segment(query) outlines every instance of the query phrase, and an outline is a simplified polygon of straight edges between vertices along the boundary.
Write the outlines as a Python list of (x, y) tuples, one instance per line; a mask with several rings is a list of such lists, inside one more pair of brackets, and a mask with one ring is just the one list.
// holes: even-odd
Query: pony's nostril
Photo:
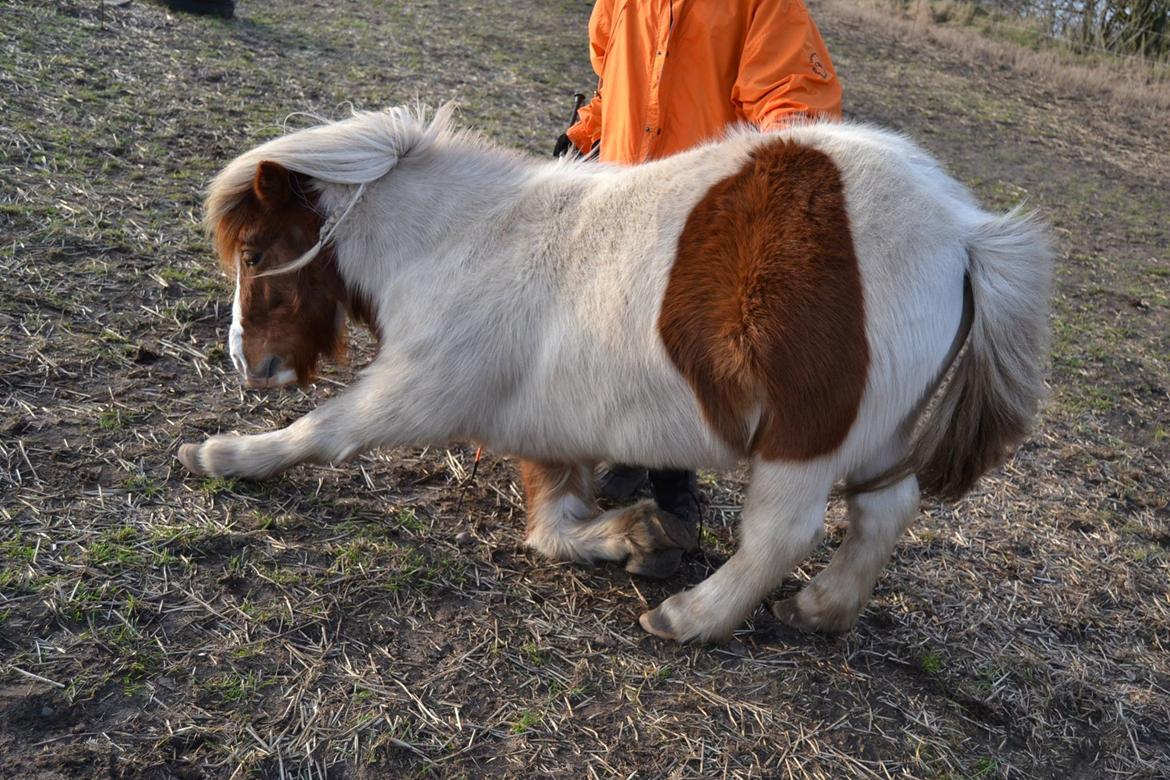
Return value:
[(286, 366), (284, 359), (275, 355), (270, 355), (249, 368), (245, 382), (248, 387), (255, 388), (271, 388), (290, 383), (296, 379), (296, 372)]

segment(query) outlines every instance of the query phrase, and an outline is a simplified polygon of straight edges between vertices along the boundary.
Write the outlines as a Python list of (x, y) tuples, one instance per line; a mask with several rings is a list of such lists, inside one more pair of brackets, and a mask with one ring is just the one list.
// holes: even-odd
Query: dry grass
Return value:
[(1108, 101), (1114, 108), (1162, 113), (1170, 109), (1170, 63), (1152, 61), (1135, 56), (1122, 56), (1104, 52), (1081, 52), (1059, 41), (1046, 39), (1040, 31), (1026, 26), (1019, 19), (1008, 22), (987, 21), (980, 30), (975, 27), (977, 4), (965, 2), (928, 2), (924, 0), (908, 3), (897, 0), (822, 0), (834, 13), (851, 15), (906, 41), (922, 40), (948, 47), (964, 58), (975, 59), (1024, 74), (1039, 83), (1070, 91), (1087, 92)]
[[(169, 15), (152, 3), (108, 7), (104, 30), (95, 3), (0, 3), (0, 513), (0, 777), (408, 777), (415, 776), (884, 777), (1163, 777), (1170, 774), (1170, 601), (1170, 426), (1170, 196), (1168, 128), (1144, 117), (1093, 113), (1094, 98), (993, 66), (830, 5), (816, 8), (846, 86), (849, 113), (903, 129), (921, 139), (996, 208), (1025, 197), (1054, 223), (1061, 246), (1052, 401), (1036, 434), (1013, 462), (957, 507), (929, 506), (902, 544), (855, 632), (836, 639), (793, 634), (761, 610), (729, 643), (679, 648), (643, 635), (634, 621), (639, 611), (710, 573), (732, 548), (742, 482), (704, 475), (711, 503), (703, 549), (670, 583), (643, 582), (617, 570), (548, 564), (522, 549), (523, 510), (511, 465), (491, 454), (469, 482), (470, 451), (385, 451), (340, 468), (306, 467), (266, 484), (193, 479), (172, 469), (176, 443), (221, 430), (257, 431), (284, 424), (345, 384), (349, 369), (332, 372), (308, 393), (242, 393), (223, 354), (228, 296), (197, 224), (200, 189), (223, 160), (276, 131), (288, 111), (460, 98), (467, 122), (536, 153), (557, 134), (571, 90), (591, 83), (582, 43), (588, 3), (393, 3), (251, 0), (234, 23)], [(777, 593), (787, 596), (821, 567), (840, 534), (841, 508), (832, 505), (830, 542)]]

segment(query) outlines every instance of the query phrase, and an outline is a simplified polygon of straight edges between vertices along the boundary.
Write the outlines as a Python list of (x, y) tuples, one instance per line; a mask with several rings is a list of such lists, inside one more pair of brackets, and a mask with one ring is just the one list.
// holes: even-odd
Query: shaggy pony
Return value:
[(418, 112), (396, 107), (293, 133), (240, 155), (213, 181), (205, 212), (223, 267), (237, 281), (229, 348), (243, 380), (256, 387), (310, 381), (319, 358), (339, 354), (347, 316), (376, 331), (381, 349), (353, 387), (281, 430), (250, 436), (219, 436), (180, 449), (179, 458), (194, 473), (263, 479), (303, 462), (339, 462), (374, 447), (473, 441), (519, 458), (528, 502), (527, 545), (554, 559), (623, 562), (630, 571), (659, 577), (673, 572), (695, 531), (648, 502), (599, 513), (592, 502), (591, 469), (600, 460), (680, 468), (727, 468), (746, 460), (750, 466), (739, 551), (695, 588), (676, 594), (640, 618), (646, 631), (678, 640), (719, 638), (736, 628), (822, 537), (826, 498), (838, 480), (847, 485), (849, 531), (830, 564), (794, 598), (775, 606), (778, 616), (802, 629), (843, 630), (853, 625), (899, 535), (918, 512), (920, 488), (949, 499), (963, 495), (1023, 437), (1042, 396), (1052, 252), (1038, 224), (1020, 213), (988, 214), (923, 151), (900, 135), (857, 124), (811, 124), (770, 132), (743, 129), (677, 156), (633, 167), (531, 159), (451, 128), (448, 108), (426, 123)]

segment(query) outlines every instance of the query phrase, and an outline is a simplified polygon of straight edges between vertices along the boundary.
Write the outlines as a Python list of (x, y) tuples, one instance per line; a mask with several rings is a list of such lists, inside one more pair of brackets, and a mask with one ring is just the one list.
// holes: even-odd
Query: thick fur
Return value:
[(658, 322), (668, 352), (699, 398), (708, 422), (734, 448), (770, 459), (810, 459), (836, 451), (852, 427), (866, 383), (868, 357), (862, 284), (849, 229), (844, 191), (838, 169), (826, 154), (800, 144), (777, 140), (754, 148), (746, 165), (737, 174), (716, 184), (691, 212), (682, 232)]
[(1046, 238), (1033, 219), (1020, 217), (1018, 210), (1003, 216), (987, 218), (973, 226), (968, 240), (969, 264), (974, 314), (966, 351), (962, 354), (935, 407), (925, 419), (912, 446), (911, 459), (923, 490), (945, 499), (956, 500), (968, 492), (982, 474), (1000, 464), (1025, 436), (1045, 391), (1042, 366), (1048, 348), (1047, 307), (1034, 304), (1049, 299), (1051, 282), (1050, 264), (1036, 260), (1052, 255)]
[[(868, 348), (863, 393), (852, 401), (848, 428), (785, 448), (795, 423), (782, 424), (753, 454), (740, 551), (712, 577), (642, 617), (648, 631), (677, 640), (719, 637), (734, 629), (821, 537), (825, 499), (835, 480), (864, 481), (917, 454), (929, 488), (952, 496), (965, 490), (1023, 433), (1041, 394), (1051, 256), (1036, 224), (1015, 214), (997, 217), (978, 209), (969, 193), (915, 145), (891, 133), (861, 125), (814, 124), (768, 133), (745, 130), (683, 154), (637, 167), (530, 160), (448, 128), (445, 112), (429, 125), (402, 109), (366, 115), (272, 141), (234, 161), (215, 182), (207, 205), (210, 225), (226, 220), (250, 190), (258, 163), (268, 159), (308, 177), (322, 215), (353, 209), (336, 231), (333, 256), (348, 293), (368, 301), (382, 339), (380, 352), (354, 387), (282, 430), (250, 437), (219, 437), (181, 449), (180, 459), (196, 472), (261, 478), (305, 461), (338, 461), (375, 446), (471, 441), (573, 474), (577, 465), (609, 460), (668, 467), (727, 467), (747, 455), (744, 446), (776, 418), (766, 399), (784, 392), (783, 376), (769, 377), (773, 395), (737, 410), (739, 439), (715, 424), (666, 346), (659, 322), (688, 219), (705, 197), (781, 144), (831, 164), (842, 199), (848, 234), (862, 298), (855, 313)], [(919, 485), (912, 474), (851, 503), (852, 529), (838, 564), (783, 613), (793, 624), (832, 631), (852, 624), (916, 503)], [(529, 544), (552, 557), (621, 560), (636, 553), (632, 538), (651, 540), (650, 557), (689, 543), (656, 521), (609, 513), (593, 520), (579, 517), (589, 498), (569, 495), (566, 481), (529, 469), (537, 522), (530, 525)], [(960, 325), (965, 277), (970, 279), (976, 311), (968, 350), (918, 438), (908, 443), (904, 433), (945, 365)], [(834, 364), (833, 346), (820, 343), (810, 359)], [(840, 419), (807, 419), (808, 425), (831, 432)], [(810, 405), (809, 416), (835, 414), (833, 405)], [(820, 315), (814, 291), (804, 319)]]

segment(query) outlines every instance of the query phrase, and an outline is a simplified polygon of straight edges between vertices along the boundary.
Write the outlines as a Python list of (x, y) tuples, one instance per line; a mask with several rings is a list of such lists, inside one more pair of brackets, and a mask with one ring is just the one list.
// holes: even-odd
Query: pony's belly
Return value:
[(672, 468), (728, 468), (737, 464), (742, 455), (731, 450), (706, 424), (697, 405), (691, 412), (665, 414), (652, 410), (626, 409), (616, 413), (603, 408), (578, 406), (571, 411), (549, 412), (537, 419), (527, 416), (513, 416), (496, 430), (484, 433), (483, 441), (494, 449), (528, 459), (549, 462), (613, 462)]

